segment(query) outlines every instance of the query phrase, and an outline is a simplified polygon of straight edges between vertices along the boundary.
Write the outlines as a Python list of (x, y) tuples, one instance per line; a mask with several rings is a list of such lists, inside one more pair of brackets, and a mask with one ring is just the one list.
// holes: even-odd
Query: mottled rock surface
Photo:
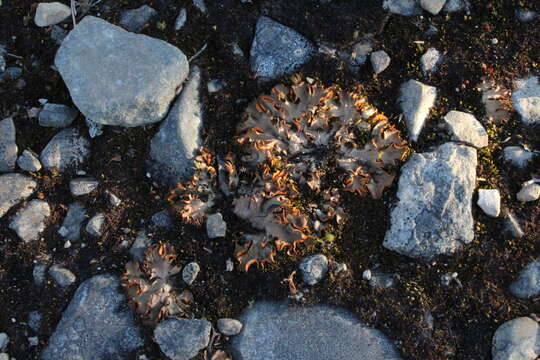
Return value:
[(69, 205), (68, 211), (62, 225), (58, 231), (64, 238), (71, 241), (75, 241), (79, 240), (81, 232), (81, 228), (83, 223), (86, 219), (87, 213), (83, 205), (78, 202), (76, 202)]
[(199, 351), (207, 346), (210, 340), (210, 333), (213, 326), (207, 321), (192, 319), (168, 319), (160, 323), (154, 330), (154, 340), (159, 345), (161, 350), (166, 356), (172, 360), (188, 360), (193, 358), (197, 355)]
[(34, 20), (35, 24), (40, 27), (45, 27), (57, 24), (63, 21), (71, 16), (71, 9), (66, 5), (60, 2), (51, 2), (49, 3), (43, 2), (38, 4), (35, 15)]
[(36, 172), (40, 170), (42, 166), (39, 160), (39, 156), (34, 152), (26, 148), (22, 153), (17, 160), (17, 164), (22, 170), (32, 172)]
[(376, 51), (372, 53), (371, 52), (370, 58), (371, 64), (375, 74), (378, 74), (384, 71), (389, 66), (391, 61), (390, 56), (383, 50), (379, 50), (381, 51)]
[(153, 8), (147, 5), (143, 5), (138, 8), (121, 11), (119, 24), (127, 30), (137, 33), (141, 31), (150, 21), (157, 13)]
[(453, 140), (465, 143), (473, 146), (477, 148), (482, 148), (488, 146), (488, 135), (486, 131), (479, 121), (471, 114), (459, 111), (450, 111), (445, 115), (444, 120)]
[(8, 210), (19, 202), (33, 194), (37, 187), (37, 183), (31, 177), (15, 173), (0, 175), (0, 218), (3, 217)]
[(19, 210), (9, 225), (10, 229), (14, 230), (21, 239), (26, 242), (37, 240), (40, 234), (45, 228), (45, 222), (51, 213), (49, 205), (46, 201), (35, 199), (28, 203), (25, 207)]
[(494, 335), (492, 343), (492, 354), (493, 360), (536, 360), (540, 353), (540, 331), (539, 324), (535, 321), (527, 317), (521, 317), (506, 322), (497, 329)]
[(515, 88), (512, 94), (512, 101), (515, 109), (521, 116), (522, 122), (527, 125), (537, 124), (540, 123), (540, 84), (537, 76), (530, 76), (516, 81), (515, 82)]
[(537, 259), (529, 264), (520, 274), (518, 278), (510, 285), (510, 290), (514, 296), (525, 299), (533, 297), (540, 295), (540, 259)]
[(392, 13), (407, 16), (411, 16), (421, 14), (422, 10), (417, 0), (383, 0), (383, 8), (387, 10)]
[(299, 266), (304, 282), (309, 285), (314, 285), (323, 279), (326, 275), (328, 271), (328, 259), (322, 254), (317, 254), (305, 258), (300, 262)]
[(408, 130), (409, 134), (409, 138), (413, 141), (417, 141), (418, 138), (431, 109), (435, 102), (437, 94), (437, 88), (422, 83), (415, 80), (409, 80), (401, 86), (399, 101)]
[(71, 128), (63, 130), (55, 135), (41, 152), (40, 157), (41, 162), (44, 168), (48, 169), (52, 168), (56, 168), (61, 171), (65, 170), (70, 167), (76, 167), (82, 164), (90, 154), (90, 143), (86, 138), (80, 135), (77, 129)]
[(499, 190), (495, 189), (478, 189), (478, 199), (477, 203), (480, 208), (489, 216), (494, 217), (498, 217), (500, 213), (500, 208), (501, 198)]
[(59, 286), (63, 287), (67, 287), (76, 282), (76, 278), (75, 274), (68, 269), (61, 265), (55, 264), (49, 268), (48, 273)]
[(43, 108), (39, 115), (39, 125), (46, 127), (52, 127), (61, 128), (70, 126), (73, 121), (74, 121), (78, 114), (78, 110), (68, 106), (62, 104), (58, 104), (46, 103)]

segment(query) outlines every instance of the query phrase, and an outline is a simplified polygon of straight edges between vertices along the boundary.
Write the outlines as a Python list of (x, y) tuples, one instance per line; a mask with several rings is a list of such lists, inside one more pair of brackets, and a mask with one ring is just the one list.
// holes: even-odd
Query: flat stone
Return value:
[(187, 12), (186, 8), (182, 8), (179, 13), (175, 21), (175, 30), (178, 31), (182, 29), (186, 23), (187, 21)]
[(390, 64), (391, 60), (387, 53), (383, 50), (382, 50), (371, 53), (370, 58), (371, 64), (375, 74), (379, 74), (385, 70)]
[(233, 354), (235, 360), (250, 360), (254, 359), (275, 360), (295, 360), (328, 359), (338, 360), (353, 359), (373, 359), (396, 360), (400, 359), (398, 352), (388, 338), (381, 332), (368, 326), (361, 322), (353, 315), (344, 309), (326, 306), (304, 307), (290, 307), (286, 304), (282, 303), (257, 302), (245, 310), (240, 319), (244, 326), (242, 332), (233, 338), (231, 346)]
[(521, 116), (522, 122), (527, 125), (537, 124), (540, 123), (540, 84), (537, 76), (530, 76), (516, 81), (515, 82), (515, 88), (512, 94), (512, 100), (514, 108)]
[(144, 345), (144, 341), (139, 330), (134, 324), (133, 313), (125, 307), (126, 300), (123, 294), (119, 291), (120, 285), (116, 277), (107, 274), (94, 276), (81, 284), (75, 293), (50, 339), (47, 346), (42, 355), (41, 360), (71, 360), (75, 359), (110, 360), (124, 360), (131, 353)]
[(105, 215), (101, 213), (97, 213), (99, 214), (94, 215), (88, 222), (85, 229), (87, 233), (95, 237), (100, 237), (102, 234), (105, 223)]
[(69, 205), (68, 211), (62, 225), (58, 231), (61, 236), (70, 241), (78, 241), (80, 238), (81, 228), (83, 223), (86, 219), (87, 213), (84, 207), (81, 203), (76, 202)]
[(43, 108), (39, 115), (39, 125), (46, 127), (51, 127), (62, 128), (70, 126), (75, 119), (78, 115), (78, 110), (71, 107), (65, 105), (59, 104), (46, 103)]
[(474, 238), (474, 232), (472, 212), (472, 196), (475, 188), (476, 176), (477, 154), (474, 148), (453, 143), (447, 143), (440, 146), (433, 152), (413, 154), (402, 168), (397, 196), (399, 200), (396, 206), (391, 212), (391, 226), (386, 234), (383, 245), (389, 249), (410, 257), (430, 260), (441, 254), (452, 254), (464, 244), (470, 243)]
[(166, 209), (154, 214), (151, 218), (150, 222), (152, 227), (157, 228), (169, 228), (173, 225), (173, 221), (168, 211)]
[(478, 189), (478, 199), (477, 203), (479, 207), (483, 210), (486, 215), (493, 217), (498, 217), (500, 213), (500, 207), (501, 197), (498, 189)]
[(0, 172), (8, 172), (14, 170), (17, 157), (18, 148), (16, 144), (16, 131), (12, 117), (0, 121)]
[(69, 184), (70, 192), (72, 196), (79, 196), (86, 195), (97, 189), (99, 185), (99, 181), (93, 178), (89, 177), (82, 177), (80, 178), (76, 178), (71, 180)]
[(154, 340), (159, 346), (162, 352), (171, 360), (188, 360), (193, 358), (198, 354), (200, 350), (208, 346), (210, 339), (210, 333), (213, 326), (207, 321), (195, 319), (176, 319), (172, 318), (161, 322), (154, 330)]
[(150, 21), (158, 13), (153, 8), (147, 5), (143, 5), (139, 7), (139, 8), (121, 11), (119, 24), (129, 31), (137, 33), (141, 31)]
[(161, 124), (159, 130), (151, 141), (148, 168), (154, 180), (166, 187), (172, 187), (183, 181), (193, 173), (194, 159), (200, 146), (202, 146), (201, 132), (203, 112), (200, 97), (200, 70), (194, 66), (188, 81), (165, 120)]
[(55, 264), (49, 268), (48, 273), (59, 286), (63, 287), (67, 287), (76, 282), (76, 276), (68, 269), (59, 264)]
[(445, 115), (444, 120), (448, 130), (451, 135), (453, 140), (466, 143), (466, 144), (471, 145), (477, 148), (482, 148), (488, 146), (488, 135), (486, 131), (479, 121), (471, 114), (459, 111), (452, 110)]
[(327, 257), (321, 254), (317, 254), (305, 258), (300, 262), (299, 266), (304, 282), (309, 285), (314, 285), (323, 279), (326, 275), (328, 271), (328, 262)]
[(45, 228), (45, 222), (51, 213), (50, 208), (47, 202), (39, 199), (34, 199), (28, 203), (25, 207), (19, 210), (9, 225), (9, 228), (15, 231), (20, 238), (25, 242), (33, 241), (38, 239), (39, 235)]
[(443, 8), (446, 2), (446, 0), (420, 0), (420, 5), (423, 9), (427, 11), (433, 15), (437, 15)]
[(31, 178), (21, 174), (11, 173), (9, 174), (0, 175), (0, 218), (4, 216), (9, 210), (12, 207), (33, 194), (37, 187), (37, 183)]
[(131, 127), (158, 122), (166, 115), (178, 89), (187, 76), (189, 67), (186, 56), (177, 48), (161, 40), (129, 32), (93, 16), (86, 16), (66, 37), (56, 55), (55, 64), (66, 84), (75, 105), (87, 117), (99, 124)]
[(504, 160), (510, 162), (514, 166), (522, 168), (528, 165), (533, 158), (534, 157), (534, 153), (530, 151), (525, 150), (520, 146), (509, 146), (504, 148)]
[(206, 228), (208, 237), (212, 239), (215, 238), (225, 237), (227, 228), (227, 223), (223, 219), (221, 213), (217, 213), (209, 216), (206, 221)]
[(540, 331), (539, 324), (535, 321), (527, 317), (521, 317), (503, 323), (495, 332), (492, 343), (492, 354), (493, 360), (535, 360), (540, 354)]
[(419, 15), (422, 11), (417, 0), (384, 0), (383, 4), (383, 8), (388, 11), (392, 13), (401, 15), (406, 16), (410, 16)]
[(190, 262), (192, 263), (188, 263), (183, 269), (182, 272), (182, 276), (183, 280), (187, 285), (191, 285), (196, 279), (200, 271), (200, 267), (198, 263), (194, 262)]
[(243, 327), (243, 325), (239, 320), (228, 318), (222, 318), (217, 320), (217, 328), (220, 333), (226, 336), (233, 336), (238, 335), (241, 331)]
[(529, 264), (520, 274), (516, 281), (513, 282), (510, 286), (510, 290), (513, 295), (520, 298), (525, 299), (531, 298), (540, 295), (540, 259), (537, 259)]
[(421, 57), (420, 61), (422, 70), (425, 75), (435, 72), (444, 59), (443, 55), (435, 48), (429, 48)]
[(401, 86), (400, 93), (399, 102), (408, 128), (409, 136), (412, 141), (417, 141), (421, 131), (428, 116), (430, 110), (434, 105), (437, 95), (437, 88), (422, 83), (415, 80), (409, 80)]
[(61, 131), (55, 135), (41, 152), (40, 159), (43, 166), (47, 169), (56, 168), (61, 171), (63, 171), (70, 167), (76, 167), (82, 164), (90, 154), (90, 143), (86, 138), (80, 135), (77, 129), (70, 128)]
[(309, 61), (316, 52), (315, 46), (304, 37), (294, 30), (287, 27), (267, 17), (261, 16), (257, 23), (255, 36), (251, 47), (250, 56), (250, 61), (251, 71), (260, 77), (272, 79), (291, 74)]
[(71, 16), (71, 9), (66, 5), (62, 3), (58, 2), (53, 2), (51, 3), (42, 3), (38, 4), (35, 15), (34, 20), (35, 24), (39, 27), (45, 27), (57, 24), (65, 20)]
[(39, 162), (39, 157), (36, 153), (29, 149), (25, 149), (22, 153), (17, 160), (17, 164), (22, 170), (31, 172), (35, 172), (39, 171), (42, 167), (40, 160)]
[(517, 198), (519, 201), (526, 202), (530, 202), (538, 200), (540, 197), (540, 185), (533, 182), (534, 183), (529, 183), (524, 185), (521, 190), (517, 193)]

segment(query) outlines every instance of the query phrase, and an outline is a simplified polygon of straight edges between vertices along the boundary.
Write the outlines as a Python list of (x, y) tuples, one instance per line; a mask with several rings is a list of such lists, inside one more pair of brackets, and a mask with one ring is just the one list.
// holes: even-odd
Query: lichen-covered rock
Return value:
[(84, 115), (99, 124), (131, 127), (158, 122), (165, 116), (179, 87), (187, 76), (189, 66), (186, 56), (177, 48), (163, 41), (146, 36), (132, 33), (93, 16), (86, 16), (66, 37), (56, 55), (55, 64), (66, 84), (74, 103)]
[(14, 170), (17, 158), (17, 154), (18, 148), (16, 144), (16, 135), (14, 123), (12, 118), (6, 118), (0, 122), (0, 172), (8, 172)]
[(71, 180), (69, 184), (70, 192), (72, 196), (79, 196), (86, 195), (97, 189), (99, 185), (99, 181), (93, 178), (89, 177), (82, 177), (80, 178), (76, 178)]
[(217, 320), (217, 327), (220, 333), (226, 336), (233, 336), (238, 335), (241, 331), (243, 327), (243, 325), (239, 320), (228, 318), (222, 318)]
[(314, 285), (323, 279), (326, 275), (328, 271), (328, 261), (325, 255), (319, 254), (315, 254), (317, 255), (310, 256), (303, 259), (299, 265), (299, 268), (301, 272), (304, 282), (309, 285)]
[(527, 317), (521, 317), (503, 323), (495, 332), (492, 343), (492, 354), (493, 360), (535, 360), (540, 354), (540, 328), (537, 322)]
[(383, 245), (387, 248), (408, 256), (416, 258), (431, 259), (438, 255), (445, 254), (451, 254), (463, 245), (471, 242), (474, 237), (472, 210), (472, 196), (475, 189), (477, 156), (475, 148), (453, 143), (446, 143), (437, 148), (434, 152), (413, 154), (407, 163), (402, 167), (397, 196), (399, 200), (396, 206), (391, 212), (391, 228), (387, 231)]
[(105, 223), (105, 215), (101, 213), (97, 213), (99, 214), (94, 215), (88, 222), (85, 229), (87, 233), (95, 237), (99, 237), (102, 235)]
[(191, 285), (196, 279), (200, 271), (200, 267), (198, 263), (194, 262), (190, 262), (192, 263), (189, 263), (183, 268), (182, 273), (182, 278), (184, 282), (188, 285)]
[(428, 116), (430, 110), (433, 106), (435, 102), (437, 94), (437, 88), (422, 83), (415, 80), (409, 80), (401, 86), (399, 101), (408, 130), (410, 139), (413, 141), (417, 141), (421, 131)]
[(90, 154), (89, 148), (90, 144), (86, 138), (80, 135), (77, 129), (71, 128), (60, 131), (54, 136), (42, 151), (40, 155), (40, 159), (43, 166), (47, 169), (56, 168), (61, 171), (65, 170), (70, 167), (76, 167), (82, 164)]
[(513, 165), (519, 167), (526, 167), (533, 158), (535, 154), (533, 152), (525, 150), (520, 146), (509, 146), (504, 148), (504, 159), (509, 162)]
[(540, 84), (537, 76), (531, 76), (515, 81), (515, 90), (513, 91), (512, 98), (513, 105), (515, 109), (521, 116), (522, 122), (527, 125), (537, 124), (540, 123)]
[(50, 208), (47, 202), (39, 199), (35, 199), (30, 202), (16, 214), (9, 226), (10, 229), (14, 230), (21, 239), (26, 242), (37, 240), (39, 235), (45, 228), (45, 222), (51, 213)]
[(21, 174), (13, 173), (0, 175), (0, 218), (4, 216), (9, 209), (21, 201), (33, 194), (37, 187), (37, 183), (30, 177)]
[(226, 234), (227, 227), (227, 223), (223, 219), (221, 213), (217, 213), (209, 216), (206, 221), (206, 226), (207, 234), (210, 239), (224, 237)]
[(199, 351), (207, 346), (210, 340), (210, 333), (213, 326), (207, 321), (195, 319), (175, 319), (171, 318), (160, 323), (154, 330), (154, 339), (159, 346), (162, 352), (171, 360), (188, 360), (193, 358), (197, 355)]
[(443, 55), (435, 48), (429, 48), (422, 56), (420, 60), (422, 72), (427, 75), (436, 71), (438, 67), (444, 59)]
[(465, 143), (473, 146), (477, 148), (482, 148), (488, 146), (488, 135), (485, 129), (475, 117), (474, 115), (459, 111), (450, 111), (445, 115), (444, 120), (449, 132), (453, 135), (453, 140)]
[(523, 185), (523, 186), (516, 196), (519, 201), (526, 202), (530, 202), (538, 200), (540, 197), (540, 184), (534, 183), (535, 182), (531, 182)]
[(520, 274), (516, 281), (513, 282), (510, 286), (510, 290), (514, 296), (525, 299), (533, 297), (540, 295), (540, 259), (537, 259), (529, 264)]
[(68, 269), (59, 264), (55, 264), (48, 269), (49, 274), (58, 285), (62, 287), (67, 287), (76, 282), (76, 278), (75, 274)]
[(420, 0), (420, 5), (423, 9), (427, 11), (433, 15), (437, 15), (443, 8), (446, 2), (446, 0)]

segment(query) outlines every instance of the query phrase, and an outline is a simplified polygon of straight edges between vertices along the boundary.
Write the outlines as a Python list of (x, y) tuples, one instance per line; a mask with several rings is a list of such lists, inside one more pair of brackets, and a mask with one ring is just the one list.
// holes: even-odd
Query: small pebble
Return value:
[(97, 189), (100, 183), (94, 178), (84, 177), (86, 178), (80, 178), (72, 179), (69, 185), (70, 191), (72, 196), (79, 196), (86, 195)]
[(224, 237), (226, 234), (227, 224), (223, 219), (221, 213), (217, 213), (209, 216), (206, 221), (206, 225), (207, 233), (208, 237), (212, 239), (215, 238)]
[(86, 232), (95, 237), (100, 237), (102, 234), (103, 229), (105, 222), (105, 218), (104, 214), (100, 213), (98, 213), (93, 217), (89, 220), (86, 226)]
[(228, 272), (232, 272), (234, 269), (234, 264), (232, 260), (231, 259), (227, 259), (226, 262), (226, 266), (225, 271)]
[(243, 325), (239, 320), (227, 318), (222, 318), (217, 321), (217, 327), (220, 333), (226, 336), (232, 336), (236, 335), (240, 333), (243, 327)]
[(303, 280), (306, 284), (311, 285), (315, 285), (325, 277), (327, 273), (328, 269), (328, 261), (326, 257), (322, 254), (317, 254), (315, 255), (306, 257), (300, 262), (299, 267), (302, 274)]
[(179, 13), (175, 21), (175, 30), (178, 31), (186, 24), (187, 20), (187, 10), (184, 8), (182, 8)]
[(116, 206), (115, 207), (120, 205), (122, 201), (114, 194), (110, 192), (107, 192), (109, 198), (109, 202), (112, 206)]
[(17, 164), (22, 170), (31, 172), (35, 172), (39, 171), (42, 167), (39, 157), (36, 153), (29, 149), (25, 149), (22, 153), (17, 160)]
[(33, 336), (35, 337), (29, 337), (28, 340), (30, 346), (35, 347), (33, 346), (38, 346), (39, 342), (39, 340), (37, 336)]
[(9, 338), (7, 334), (5, 333), (0, 333), (0, 350), (4, 350), (7, 346), (9, 342)]
[(531, 182), (524, 184), (524, 185), (520, 191), (518, 192), (517, 197), (518, 200), (524, 202), (530, 202), (538, 200), (540, 196), (540, 185), (533, 182)]
[(75, 274), (66, 268), (57, 264), (50, 267), (48, 271), (50, 275), (56, 283), (62, 287), (66, 287), (72, 285), (76, 280)]
[(182, 272), (182, 277), (184, 281), (187, 285), (191, 285), (194, 282), (198, 275), (200, 271), (200, 266), (195, 262), (191, 262), (185, 266)]
[(215, 79), (208, 82), (207, 87), (209, 93), (213, 93), (218, 92), (225, 88), (227, 84), (227, 83), (221, 80)]
[(498, 217), (500, 213), (500, 205), (501, 199), (500, 195), (499, 190), (495, 189), (478, 189), (478, 199), (477, 203), (479, 207), (483, 210), (486, 215), (493, 217)]
[(371, 280), (372, 276), (371, 270), (368, 269), (363, 272), (362, 277), (363, 279), (368, 281)]

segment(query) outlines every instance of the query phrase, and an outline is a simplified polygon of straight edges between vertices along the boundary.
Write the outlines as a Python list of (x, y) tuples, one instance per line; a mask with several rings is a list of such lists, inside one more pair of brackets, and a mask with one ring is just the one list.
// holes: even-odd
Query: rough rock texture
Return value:
[(150, 223), (151, 227), (156, 228), (169, 228), (173, 225), (173, 221), (170, 214), (169, 213), (166, 209), (154, 214), (151, 218)]
[(535, 20), (538, 15), (538, 13), (534, 11), (526, 9), (520, 8), (516, 10), (516, 16), (520, 22), (525, 23), (531, 22), (531, 21)]
[(408, 161), (402, 168), (397, 196), (399, 200), (396, 206), (391, 212), (391, 228), (387, 231), (383, 245), (387, 248), (408, 256), (416, 258), (431, 259), (440, 254), (451, 254), (464, 244), (470, 243), (474, 237), (472, 210), (472, 196), (475, 188), (477, 159), (475, 148), (453, 143), (446, 143), (437, 148), (434, 152), (413, 154)]
[(470, 11), (470, 4), (469, 0), (447, 0), (445, 5), (443, 9), (443, 12), (450, 13), (461, 11), (466, 11), (468, 14)]
[(39, 115), (39, 125), (46, 127), (54, 127), (61, 128), (69, 126), (74, 121), (78, 114), (78, 110), (62, 104), (58, 104), (46, 103)]
[(99, 181), (93, 178), (87, 177), (82, 177), (80, 178), (76, 178), (71, 180), (69, 184), (70, 192), (72, 196), (80, 196), (88, 194), (97, 189), (99, 185)]
[(409, 136), (412, 141), (417, 141), (419, 135), (429, 114), (431, 108), (435, 102), (437, 94), (437, 88), (422, 83), (415, 80), (409, 80), (401, 86), (400, 93), (399, 102), (408, 128)]
[(66, 239), (71, 241), (75, 241), (79, 240), (80, 236), (82, 224), (86, 219), (87, 213), (82, 204), (78, 202), (75, 202), (70, 205), (67, 213), (62, 225), (58, 231), (60, 235)]
[(383, 8), (387, 10), (392, 13), (407, 16), (411, 16), (421, 14), (422, 10), (417, 0), (384, 0), (383, 4)]
[(212, 239), (214, 238), (225, 237), (227, 228), (227, 223), (223, 219), (221, 213), (217, 213), (209, 216), (206, 221), (206, 228), (208, 237)]
[(33, 274), (34, 284), (39, 287), (40, 287), (44, 284), (46, 275), (47, 265), (40, 263), (39, 263), (34, 266), (32, 276)]
[(525, 150), (520, 146), (509, 146), (504, 148), (504, 159), (509, 162), (513, 165), (519, 167), (523, 167), (527, 166), (534, 156), (533, 152)]
[(427, 11), (433, 15), (437, 15), (442, 9), (444, 6), (446, 2), (446, 0), (420, 0), (420, 5), (423, 9)]
[(371, 52), (370, 58), (371, 64), (375, 74), (378, 74), (384, 71), (390, 64), (391, 60), (389, 56), (384, 50), (379, 50), (381, 51), (376, 51), (372, 53)]
[(16, 144), (16, 131), (12, 117), (0, 121), (0, 172), (8, 172), (14, 170), (17, 158), (17, 154), (18, 148)]
[(122, 11), (120, 15), (120, 19), (119, 23), (127, 30), (138, 33), (142, 30), (157, 13), (153, 8), (147, 5), (143, 5), (138, 8), (127, 10)]
[(513, 282), (510, 286), (510, 290), (514, 296), (524, 299), (534, 297), (540, 295), (540, 258), (528, 264), (520, 274), (516, 281)]
[(257, 21), (255, 36), (251, 47), (250, 56), (250, 61), (251, 71), (260, 77), (271, 78), (277, 78), (282, 76), (291, 74), (312, 58), (316, 51), (315, 46), (309, 41), (294, 30), (287, 27), (267, 17), (263, 16)]
[(495, 332), (492, 343), (492, 354), (493, 360), (535, 360), (540, 354), (540, 331), (539, 324), (535, 321), (527, 317), (521, 317), (503, 323)]
[(488, 146), (488, 135), (486, 131), (479, 121), (471, 114), (459, 111), (450, 111), (445, 115), (444, 120), (449, 132), (453, 136), (453, 140), (463, 142), (469, 145), (471, 145), (477, 148), (482, 148)]
[(3, 217), (8, 210), (19, 202), (33, 194), (37, 187), (37, 183), (29, 177), (21, 174), (11, 173), (9, 174), (0, 175), (0, 218)]
[(41, 152), (40, 159), (43, 166), (47, 169), (53, 168), (54, 167), (61, 171), (73, 166), (74, 167), (81, 165), (90, 153), (89, 147), (90, 145), (89, 141), (84, 137), (79, 135), (78, 130), (73, 128), (63, 130), (55, 135)]
[(512, 99), (513, 105), (516, 110), (521, 116), (522, 122), (528, 125), (540, 123), (540, 84), (537, 76), (531, 76), (515, 81), (515, 88), (512, 95)]
[(499, 190), (495, 189), (478, 189), (478, 199), (477, 203), (480, 208), (489, 216), (494, 217), (498, 217), (500, 213), (500, 206), (501, 198)]
[(187, 285), (191, 285), (196, 279), (200, 271), (200, 267), (198, 263), (194, 262), (190, 262), (192, 263), (188, 263), (183, 269), (182, 272), (182, 276), (183, 280)]
[(179, 13), (175, 21), (175, 30), (178, 31), (186, 24), (187, 20), (187, 12), (186, 8), (182, 8), (179, 12)]
[(188, 360), (193, 358), (197, 355), (199, 351), (207, 346), (210, 340), (210, 334), (212, 326), (208, 321), (193, 319), (173, 319), (171, 318), (160, 323), (154, 330), (154, 340), (159, 345), (161, 350), (166, 356), (172, 360)]
[(114, 276), (106, 274), (94, 276), (81, 284), (75, 293), (69, 305), (65, 311), (53, 334), (48, 341), (48, 345), (42, 355), (42, 360), (71, 360), (75, 359), (110, 360), (123, 360), (127, 358), (127, 354), (143, 346), (144, 342), (139, 330), (135, 327), (132, 312), (128, 309), (124, 309), (125, 298), (118, 290), (120, 286), (119, 282)]
[(39, 160), (39, 156), (31, 150), (25, 149), (22, 153), (17, 160), (17, 164), (22, 170), (32, 172), (36, 172), (40, 170), (42, 166)]
[(39, 199), (34, 199), (28, 203), (25, 207), (19, 210), (9, 225), (10, 229), (14, 230), (21, 239), (26, 242), (37, 240), (39, 235), (45, 228), (45, 222), (51, 213), (50, 208), (47, 202)]
[(200, 70), (196, 67), (190, 72), (190, 77), (180, 96), (176, 101), (167, 117), (162, 123), (159, 130), (151, 140), (150, 151), (150, 158), (148, 162), (148, 167), (153, 178), (164, 186), (172, 187), (183, 181), (193, 173), (193, 161), (198, 149), (202, 144), (201, 131), (203, 114), (200, 99)]
[(74, 103), (84, 115), (99, 124), (129, 127), (158, 122), (165, 116), (178, 88), (187, 76), (189, 66), (185, 55), (177, 48), (163, 41), (129, 32), (93, 16), (86, 16), (64, 40), (56, 55), (55, 64), (68, 88)]
[(94, 215), (88, 222), (85, 229), (87, 233), (95, 237), (100, 237), (102, 234), (105, 223), (105, 218), (104, 214), (100, 213)]
[(304, 282), (309, 285), (314, 285), (323, 279), (326, 275), (328, 271), (328, 260), (325, 255), (320, 254), (316, 254), (305, 258), (300, 262), (299, 266)]
[(37, 7), (34, 19), (35, 24), (40, 27), (45, 27), (57, 24), (70, 17), (71, 15), (71, 9), (66, 5), (62, 3), (58, 2), (53, 2), (49, 3), (39, 3)]
[(67, 287), (76, 282), (76, 278), (75, 274), (68, 269), (59, 264), (55, 264), (49, 268), (48, 273), (59, 286), (63, 287)]
[(243, 327), (243, 325), (239, 320), (228, 318), (222, 318), (217, 320), (217, 328), (220, 333), (226, 336), (234, 336), (240, 333)]
[(427, 74), (435, 72), (443, 60), (444, 58), (442, 54), (435, 48), (429, 48), (421, 57), (420, 61), (422, 70), (424, 74), (428, 75)]
[(347, 311), (337, 308), (322, 306), (304, 308), (300, 307), (290, 307), (285, 304), (258, 302), (243, 313), (240, 319), (244, 325), (242, 332), (232, 339), (232, 349), (235, 360), (250, 360), (254, 359), (275, 360), (298, 360), (321, 359), (343, 360), (358, 359), (373, 359), (396, 360), (401, 358), (394, 346), (382, 332), (368, 327), (362, 323)]
[(540, 197), (540, 184), (537, 184), (533, 182), (534, 183), (529, 183), (525, 184), (517, 194), (516, 198), (520, 201), (525, 202), (529, 202), (538, 200)]

